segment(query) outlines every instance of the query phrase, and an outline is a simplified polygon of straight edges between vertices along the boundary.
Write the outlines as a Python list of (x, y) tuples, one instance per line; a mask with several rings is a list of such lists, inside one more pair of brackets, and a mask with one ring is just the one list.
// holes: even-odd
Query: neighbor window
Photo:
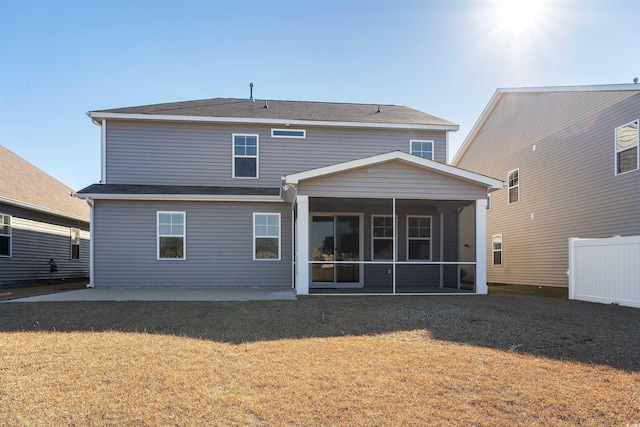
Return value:
[(519, 168), (508, 173), (508, 204), (515, 203), (519, 201)]
[(616, 157), (616, 174), (620, 174), (638, 169), (639, 167), (638, 153), (639, 147), (639, 132), (638, 128), (639, 120), (634, 121), (629, 123), (615, 129)]
[(431, 261), (431, 238), (432, 218), (429, 216), (407, 216), (407, 260), (420, 260)]
[(492, 259), (493, 257), (492, 265), (497, 266), (502, 266), (502, 234), (492, 235)]
[(258, 178), (258, 135), (253, 135), (233, 134), (233, 178)]
[(157, 241), (158, 251), (157, 255), (158, 259), (175, 259), (182, 260), (186, 259), (185, 243), (186, 235), (186, 212), (157, 212)]
[(3, 214), (0, 214), (0, 257), (11, 257), (11, 239), (12, 235), (11, 222), (11, 216)]
[(280, 213), (254, 213), (253, 217), (254, 243), (254, 260), (280, 260)]
[(392, 216), (382, 216), (374, 215), (372, 218), (372, 260), (392, 260), (393, 258), (394, 229), (393, 218)]
[(433, 161), (433, 141), (410, 140), (410, 150), (411, 154), (416, 155)]
[(71, 260), (80, 260), (80, 230), (75, 228), (71, 228), (70, 233), (71, 255)]
[(306, 130), (302, 129), (271, 129), (271, 137), (276, 138), (293, 138), (302, 139), (306, 138)]
[(486, 210), (490, 210), (491, 208), (491, 194), (489, 194), (488, 193), (487, 198)]

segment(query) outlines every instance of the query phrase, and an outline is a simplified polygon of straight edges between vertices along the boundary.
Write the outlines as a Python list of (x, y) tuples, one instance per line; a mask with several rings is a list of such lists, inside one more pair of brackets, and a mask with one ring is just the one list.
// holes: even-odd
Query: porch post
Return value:
[(486, 218), (486, 213), (487, 199), (477, 199), (475, 205), (475, 214), (476, 218), (475, 225), (475, 238), (476, 252), (475, 256), (476, 266), (476, 276), (475, 280), (476, 284), (476, 294), (487, 294), (488, 292), (486, 277), (486, 237), (487, 233)]
[(297, 215), (296, 254), (296, 293), (299, 295), (309, 295), (309, 233), (309, 197), (305, 195), (296, 195)]

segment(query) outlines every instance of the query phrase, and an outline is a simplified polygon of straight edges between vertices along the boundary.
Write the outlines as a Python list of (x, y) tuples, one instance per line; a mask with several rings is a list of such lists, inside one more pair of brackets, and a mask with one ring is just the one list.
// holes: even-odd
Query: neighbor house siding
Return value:
[(302, 181), (299, 185), (299, 193), (317, 197), (387, 197), (424, 199), (457, 200), (468, 200), (486, 198), (486, 188), (476, 184), (472, 184), (462, 180), (448, 177), (443, 174), (429, 171), (397, 161), (392, 161), (343, 173)]
[[(16, 285), (50, 278), (49, 261), (54, 258), (59, 270), (50, 276), (55, 279), (89, 277), (89, 257), (90, 245), (89, 226), (87, 222), (73, 220), (28, 210), (10, 205), (0, 204), (0, 213), (11, 215), (11, 257), (0, 257), (0, 285)], [(70, 232), (71, 228), (81, 229), (80, 260), (71, 260), (71, 243)]]
[[(473, 141), (455, 166), (506, 180), (508, 171), (519, 168), (520, 190), (519, 202), (508, 205), (506, 188), (492, 193), (491, 208), (487, 213), (487, 282), (539, 285), (568, 286), (568, 237), (605, 237), (615, 235), (640, 235), (640, 199), (638, 191), (640, 184), (640, 170), (615, 176), (614, 129), (640, 117), (640, 94), (636, 91), (619, 92), (574, 92), (504, 93)], [(503, 266), (493, 266), (491, 260), (491, 236), (495, 234), (503, 234)]]
[[(95, 275), (95, 286), (212, 286), (216, 287), (235, 286), (291, 286), (291, 207), (284, 203), (178, 202), (172, 201), (160, 202), (96, 200), (94, 213)], [(186, 260), (157, 260), (157, 211), (186, 212)], [(281, 252), (279, 261), (253, 261), (253, 214), (257, 213), (281, 213)]]
[[(306, 139), (271, 138), (271, 129), (278, 126), (240, 124), (234, 125), (224, 124), (143, 122), (108, 120), (106, 127), (106, 184), (196, 185), (273, 187), (278, 186), (283, 175), (391, 151), (398, 150), (409, 152), (409, 140), (434, 140), (434, 160), (446, 163), (446, 131), (367, 129), (306, 127)], [(232, 134), (259, 134), (259, 179), (232, 179)]]

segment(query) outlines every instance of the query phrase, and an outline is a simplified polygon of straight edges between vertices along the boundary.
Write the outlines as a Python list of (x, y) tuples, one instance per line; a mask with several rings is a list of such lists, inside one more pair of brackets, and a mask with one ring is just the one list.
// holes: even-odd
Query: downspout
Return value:
[(85, 200), (90, 207), (90, 281), (86, 288), (94, 288), (94, 249), (95, 245), (94, 222), (94, 203), (88, 196)]

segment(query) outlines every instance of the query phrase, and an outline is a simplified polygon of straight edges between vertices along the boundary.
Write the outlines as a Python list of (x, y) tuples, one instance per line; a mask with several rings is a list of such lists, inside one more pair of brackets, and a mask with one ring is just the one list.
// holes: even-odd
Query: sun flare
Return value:
[(513, 33), (523, 33), (528, 31), (539, 25), (543, 17), (545, 7), (544, 0), (496, 0), (494, 4), (494, 10), (495, 18), (499, 26), (503, 29)]

